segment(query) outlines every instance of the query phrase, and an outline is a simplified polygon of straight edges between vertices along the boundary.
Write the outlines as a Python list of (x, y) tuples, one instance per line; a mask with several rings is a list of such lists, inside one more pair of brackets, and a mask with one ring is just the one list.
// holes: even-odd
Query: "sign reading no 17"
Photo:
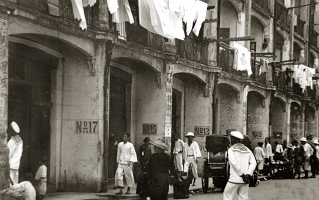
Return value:
[(98, 128), (98, 121), (88, 121), (84, 120), (86, 121), (76, 121), (77, 131), (77, 133), (97, 133), (98, 129), (97, 126)]

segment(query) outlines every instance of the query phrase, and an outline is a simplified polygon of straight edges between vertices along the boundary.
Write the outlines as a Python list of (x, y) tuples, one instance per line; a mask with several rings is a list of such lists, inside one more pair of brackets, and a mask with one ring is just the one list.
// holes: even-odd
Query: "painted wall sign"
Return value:
[(157, 124), (143, 124), (143, 135), (156, 135), (157, 133), (157, 128), (158, 130)]
[(76, 131), (78, 133), (98, 133), (98, 121), (96, 120), (97, 121), (89, 120), (84, 120), (82, 121), (76, 121), (76, 128), (77, 126)]
[(209, 135), (210, 131), (210, 126), (195, 126), (194, 131), (195, 136), (205, 136)]
[(252, 138), (262, 138), (262, 132), (260, 131), (252, 131)]

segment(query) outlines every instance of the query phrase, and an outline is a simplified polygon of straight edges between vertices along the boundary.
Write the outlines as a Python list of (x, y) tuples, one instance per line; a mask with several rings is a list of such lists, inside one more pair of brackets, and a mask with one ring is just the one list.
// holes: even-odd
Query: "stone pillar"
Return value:
[(288, 99), (286, 102), (286, 129), (287, 139), (287, 143), (291, 142), (290, 141), (290, 123), (291, 107), (291, 103)]
[[(245, 3), (245, 11), (244, 9), (245, 15), (245, 35), (248, 36), (251, 34), (251, 10), (252, 0), (246, 0)], [(246, 41), (245, 45), (246, 47), (246, 48), (250, 49), (250, 41)]]
[[(8, 15), (7, 15), (0, 13), (0, 133), (5, 133), (7, 128), (7, 123), (8, 97), (8, 42), (8, 30), (9, 24)], [(3, 138), (1, 137), (1, 139), (5, 139)]]
[(243, 102), (242, 100), (243, 108), (243, 127), (242, 131), (243, 135), (246, 135), (247, 133), (247, 121), (248, 121), (247, 117), (248, 119), (247, 114), (247, 101), (249, 89), (249, 85), (246, 85), (244, 88), (244, 90), (242, 94), (243, 96)]
[(302, 104), (301, 107), (301, 117), (302, 115), (301, 124), (301, 134), (302, 136), (306, 136), (305, 133), (306, 135), (305, 130), (305, 106), (306, 108), (305, 102), (300, 103)]
[[(218, 5), (218, 1), (209, 0), (208, 5), (215, 6), (215, 8), (207, 11), (206, 17), (210, 20), (205, 23), (203, 23), (204, 29), (204, 38), (209, 39), (217, 39), (217, 29), (218, 11), (217, 13)], [(208, 45), (208, 65), (212, 66), (217, 67), (217, 42), (210, 42)]]

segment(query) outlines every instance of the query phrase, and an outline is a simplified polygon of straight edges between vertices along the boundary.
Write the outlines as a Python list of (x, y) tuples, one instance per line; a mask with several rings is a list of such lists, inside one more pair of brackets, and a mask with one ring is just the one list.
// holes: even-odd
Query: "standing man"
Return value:
[(128, 138), (130, 137), (130, 134), (126, 132), (126, 133), (123, 134), (123, 142), (118, 143), (117, 155), (117, 159), (118, 167), (115, 176), (115, 183), (119, 188), (120, 186), (120, 191), (115, 195), (119, 195), (123, 194), (122, 188), (123, 190), (124, 186), (123, 179), (125, 175), (127, 185), (128, 187), (126, 193), (126, 194), (130, 194), (130, 188), (134, 186), (134, 177), (132, 169), (132, 164), (133, 162), (137, 162), (137, 156), (134, 147), (132, 143), (128, 142)]
[(7, 144), (10, 150), (9, 156), (10, 170), (10, 176), (14, 184), (18, 184), (19, 176), (19, 172), (20, 162), (23, 150), (23, 141), (19, 135), (18, 134), (20, 133), (20, 129), (17, 123), (13, 121), (12, 121), (8, 128), (8, 135), (11, 136), (11, 137)]
[(261, 142), (256, 143), (259, 145), (256, 148), (255, 146), (254, 153), (257, 163), (258, 169), (257, 167), (258, 171), (258, 174), (262, 174), (262, 172), (264, 165), (264, 160), (265, 154), (262, 148), (263, 143)]
[(229, 179), (223, 193), (223, 200), (232, 200), (237, 193), (239, 197), (239, 199), (244, 200), (248, 200), (249, 182), (249, 177), (251, 177), (256, 167), (256, 161), (252, 152), (242, 143), (243, 137), (242, 133), (238, 131), (231, 131), (231, 142), (232, 146), (228, 150), (228, 157), (230, 168), (230, 174)]
[(302, 148), (303, 146), (304, 152), (304, 161), (303, 165), (305, 176), (302, 178), (308, 178), (308, 173), (310, 169), (310, 157), (313, 153), (313, 148), (307, 143), (307, 139), (304, 137), (303, 136), (300, 140)]
[[(198, 143), (194, 141), (193, 140), (195, 136), (194, 135), (192, 132), (188, 132), (186, 136), (188, 140), (188, 142), (184, 144), (183, 156), (184, 164), (186, 160), (189, 164), (192, 164), (192, 170), (194, 177), (193, 187), (195, 184), (196, 178), (198, 178), (198, 173), (197, 166), (198, 160), (201, 156), (202, 157), (199, 147)], [(188, 171), (189, 170), (184, 168), (184, 171)]]
[(264, 175), (268, 175), (270, 172), (270, 168), (272, 157), (272, 148), (270, 142), (269, 144), (269, 139), (267, 136), (265, 139), (265, 142), (262, 147), (264, 151), (265, 155), (264, 163), (265, 167), (264, 171)]
[(183, 170), (183, 151), (184, 143), (179, 137), (176, 133), (174, 136), (175, 136), (175, 145), (173, 150), (174, 160), (175, 168), (178, 172), (182, 172)]

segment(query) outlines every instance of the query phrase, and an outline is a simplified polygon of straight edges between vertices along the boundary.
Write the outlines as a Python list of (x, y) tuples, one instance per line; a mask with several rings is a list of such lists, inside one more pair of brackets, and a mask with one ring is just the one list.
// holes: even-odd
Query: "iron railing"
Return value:
[(315, 46), (313, 47), (318, 47), (319, 45), (318, 46), (318, 41), (319, 33), (317, 32), (311, 27), (309, 30), (309, 41), (310, 45)]
[(304, 35), (304, 26), (306, 22), (300, 19), (298, 15), (297, 18), (297, 24), (294, 28), (294, 32), (298, 34), (303, 37)]
[(222, 72), (223, 71), (234, 74), (240, 76), (242, 75), (242, 72), (235, 69), (234, 66), (234, 57), (235, 53), (233, 48), (232, 50), (227, 44), (223, 43), (221, 43), (221, 45), (219, 53), (219, 67), (222, 68)]
[(270, 12), (269, 1), (270, 0), (253, 0), (252, 2), (262, 9), (268, 12)]
[(274, 87), (275, 85), (277, 89), (281, 91), (286, 91), (284, 92), (288, 91), (289, 82), (290, 80), (286, 79), (289, 77), (287, 77), (285, 72), (278, 69), (275, 69), (273, 80)]
[(288, 28), (290, 27), (290, 23), (288, 17), (288, 10), (281, 2), (277, 0), (276, 3), (276, 7), (275, 11), (276, 10), (275, 14), (276, 20), (278, 20), (279, 23), (287, 28)]
[(200, 39), (188, 37), (186, 37), (184, 41), (176, 39), (176, 54), (183, 58), (185, 58), (192, 61), (207, 65), (208, 63), (208, 42)]

